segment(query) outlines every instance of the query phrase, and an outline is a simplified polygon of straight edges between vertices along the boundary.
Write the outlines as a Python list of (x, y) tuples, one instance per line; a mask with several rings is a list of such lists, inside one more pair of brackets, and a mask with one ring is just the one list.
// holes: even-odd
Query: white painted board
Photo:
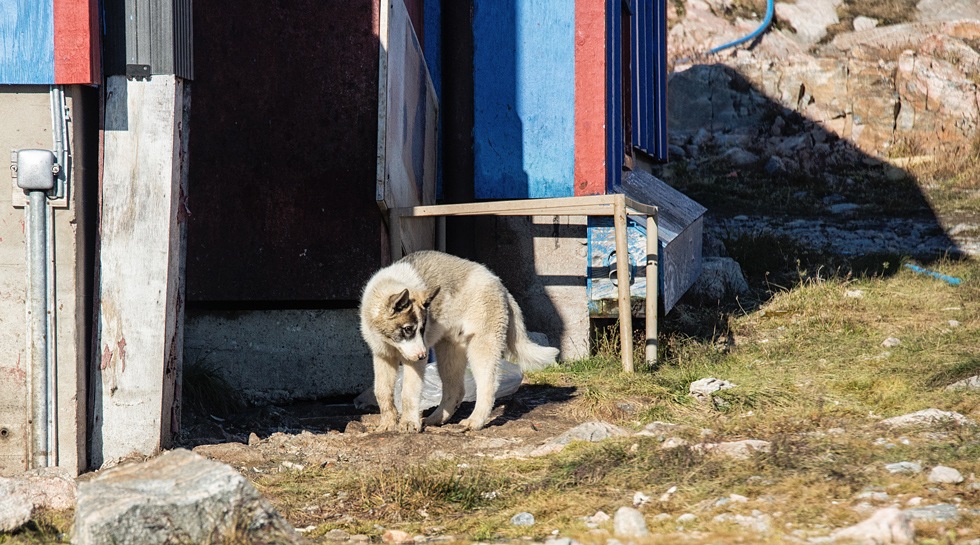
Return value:
[[(379, 114), (377, 182), (376, 198), (382, 211), (400, 207), (435, 204), (436, 185), (438, 101), (422, 51), (403, 0), (381, 2), (380, 27)], [(403, 253), (434, 248), (434, 218), (412, 218), (404, 220), (401, 239)]]

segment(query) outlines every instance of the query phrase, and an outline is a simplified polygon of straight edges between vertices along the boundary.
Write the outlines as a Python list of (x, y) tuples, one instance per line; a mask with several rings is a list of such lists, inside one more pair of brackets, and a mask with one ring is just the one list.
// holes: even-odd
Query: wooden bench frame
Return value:
[[(649, 366), (657, 362), (657, 311), (659, 246), (658, 241), (658, 207), (636, 202), (622, 194), (602, 195), (438, 205), (427, 205), (389, 209), (389, 213), (392, 254), (393, 261), (402, 258), (402, 222), (407, 218), (451, 216), (500, 215), (508, 216), (559, 215), (613, 216), (614, 220), (616, 255), (620, 256), (629, 255), (627, 237), (627, 213), (645, 216), (647, 233), (647, 255), (645, 263), (647, 294), (645, 303), (646, 325), (645, 357)], [(623, 371), (630, 373), (634, 371), (632, 348), (632, 318), (628, 282), (618, 282), (618, 301)]]

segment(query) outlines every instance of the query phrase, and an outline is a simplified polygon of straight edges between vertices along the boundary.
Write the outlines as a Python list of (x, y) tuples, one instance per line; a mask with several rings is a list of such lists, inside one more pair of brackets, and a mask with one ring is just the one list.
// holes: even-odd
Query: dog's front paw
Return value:
[(383, 415), (379, 424), (375, 429), (376, 432), (385, 432), (394, 431), (396, 428), (397, 421), (395, 416), (388, 417)]
[(486, 422), (468, 418), (461, 421), (460, 425), (467, 429), (472, 430), (478, 430), (483, 428)]
[(418, 420), (404, 420), (404, 419), (399, 422), (398, 427), (398, 431), (402, 433), (419, 433), (421, 430), (421, 422)]

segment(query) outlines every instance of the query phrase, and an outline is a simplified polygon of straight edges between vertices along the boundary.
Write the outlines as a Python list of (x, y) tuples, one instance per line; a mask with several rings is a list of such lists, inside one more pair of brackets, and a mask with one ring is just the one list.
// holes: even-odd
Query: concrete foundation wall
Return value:
[[(53, 149), (49, 86), (1, 86), (0, 91), (0, 237), (0, 475), (15, 474), (28, 469), (30, 440), (29, 436), (31, 363), (27, 309), (28, 287), (25, 208), (21, 206), (23, 192), (14, 188), (10, 173), (8, 155), (10, 149)], [(49, 250), (49, 259), (53, 258), (53, 277), (48, 285), (54, 287), (53, 322), (56, 326), (54, 355), (57, 359), (57, 423), (58, 427), (57, 464), (75, 473), (85, 469), (85, 328), (81, 310), (84, 288), (80, 283), (84, 261), (80, 251), (84, 226), (78, 223), (76, 198), (81, 195), (82, 154), (76, 153), (82, 144), (73, 137), (80, 133), (81, 103), (73, 98), (79, 96), (80, 87), (65, 87), (72, 120), (69, 134), (74, 159), (70, 196), (51, 211), (53, 228), (53, 250)]]
[(215, 371), (224, 378), (250, 402), (258, 404), (277, 403), (360, 393), (372, 383), (373, 375), (370, 351), (361, 336), (358, 309), (320, 310), (287, 310), (207, 311), (187, 310), (185, 322), (184, 362), (187, 367), (198, 365)]
[(550, 345), (561, 348), (560, 358), (564, 360), (581, 358), (588, 355), (589, 316), (586, 295), (587, 249), (587, 218), (583, 216), (482, 216), (477, 219), (477, 260), (485, 264), (498, 275), (522, 308), (528, 330), (546, 333)]

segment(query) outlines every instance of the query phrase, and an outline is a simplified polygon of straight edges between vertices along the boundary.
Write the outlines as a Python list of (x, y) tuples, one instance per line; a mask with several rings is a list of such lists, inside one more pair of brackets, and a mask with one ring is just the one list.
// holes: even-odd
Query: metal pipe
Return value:
[(32, 468), (45, 467), (49, 465), (49, 447), (48, 406), (49, 400), (48, 377), (48, 350), (47, 281), (46, 220), (47, 196), (45, 191), (34, 190), (29, 192), (28, 242), (28, 253), (30, 288), (31, 363), (31, 385), (32, 411), (31, 415), (32, 461)]
[(47, 346), (46, 357), (48, 385), (47, 392), (48, 416), (47, 420), (48, 442), (48, 466), (59, 466), (58, 453), (58, 386), (57, 355), (56, 290), (54, 218), (55, 211), (53, 206), (45, 206), (46, 240), (46, 303), (47, 333)]

